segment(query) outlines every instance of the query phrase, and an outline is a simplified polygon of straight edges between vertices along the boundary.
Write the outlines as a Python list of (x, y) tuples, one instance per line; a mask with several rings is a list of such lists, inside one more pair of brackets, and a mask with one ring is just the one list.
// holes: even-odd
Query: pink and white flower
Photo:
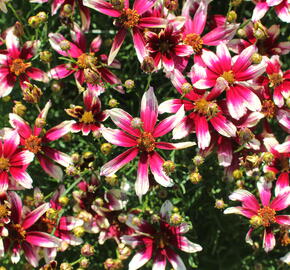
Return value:
[(134, 229), (135, 233), (131, 235), (122, 237), (123, 242), (135, 248), (139, 248), (137, 252), (129, 263), (129, 270), (135, 270), (140, 268), (148, 262), (152, 257), (153, 261), (152, 270), (162, 269), (162, 270), (166, 269), (167, 260), (169, 261), (174, 270), (185, 270), (186, 268), (182, 260), (178, 254), (176, 254), (175, 249), (176, 248), (188, 253), (194, 253), (202, 250), (201, 246), (190, 241), (183, 234), (189, 231), (189, 226), (186, 222), (175, 226), (170, 224), (170, 219), (173, 206), (170, 201), (166, 200), (161, 208), (159, 218), (153, 225), (133, 215), (129, 215), (127, 225)]
[(257, 184), (258, 189), (260, 198), (262, 205), (260, 205), (258, 201), (254, 195), (248, 191), (243, 189), (239, 189), (235, 191), (229, 196), (230, 200), (234, 201), (238, 201), (242, 202), (242, 206), (232, 207), (227, 208), (224, 212), (224, 214), (239, 214), (244, 216), (250, 219), (250, 224), (251, 226), (248, 232), (246, 237), (246, 241), (251, 244), (253, 243), (251, 236), (253, 230), (261, 226), (264, 228), (263, 247), (266, 252), (270, 251), (275, 247), (276, 243), (275, 236), (273, 232), (273, 226), (277, 224), (289, 226), (290, 224), (290, 215), (277, 215), (277, 211), (285, 210), (290, 204), (290, 190), (281, 192), (283, 183), (280, 181), (276, 181), (275, 198), (270, 202), (271, 196), (271, 183), (264, 181), (259, 181)]
[(124, 131), (116, 129), (106, 128), (102, 128), (102, 135), (107, 141), (113, 144), (124, 147), (129, 147), (129, 149), (101, 167), (101, 175), (107, 176), (113, 174), (136, 157), (139, 153), (140, 157), (138, 163), (137, 178), (135, 185), (136, 194), (140, 197), (149, 190), (149, 167), (157, 183), (163, 186), (168, 187), (173, 185), (172, 179), (166, 174), (162, 167), (164, 160), (155, 149), (173, 150), (186, 148), (195, 145), (191, 142), (183, 142), (175, 144), (164, 142), (157, 142), (156, 139), (168, 133), (181, 121), (184, 116), (184, 106), (181, 106), (177, 113), (163, 120), (156, 125), (158, 114), (158, 104), (152, 87), (142, 96), (140, 119), (135, 119), (129, 114), (121, 109), (113, 109), (109, 111), (109, 115), (115, 124)]

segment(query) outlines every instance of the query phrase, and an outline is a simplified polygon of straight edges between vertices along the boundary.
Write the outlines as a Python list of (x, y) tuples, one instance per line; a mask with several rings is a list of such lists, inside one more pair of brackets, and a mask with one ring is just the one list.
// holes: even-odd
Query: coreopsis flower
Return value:
[(82, 135), (88, 135), (91, 131), (95, 134), (104, 126), (100, 123), (107, 119), (107, 115), (105, 111), (101, 111), (101, 103), (99, 99), (92, 91), (86, 90), (83, 94), (84, 109), (82, 106), (74, 106), (70, 109), (66, 109), (67, 114), (73, 117), (78, 119), (79, 123), (74, 123), (71, 127), (71, 132), (78, 132), (82, 131)]
[[(60, 10), (60, 17), (63, 18), (70, 18), (72, 14), (73, 14), (76, 7), (80, 8), (79, 9), (81, 19), (82, 23), (82, 30), (86, 32), (89, 31), (91, 18), (89, 9), (83, 5), (83, 0), (53, 0), (51, 3), (51, 14), (54, 15)], [(46, 3), (49, 1), (47, 0), (30, 0), (31, 3)]]
[(263, 31), (264, 37), (258, 39), (254, 34), (258, 27), (259, 29), (259, 24), (254, 24), (250, 21), (243, 29), (244, 38), (238, 39), (233, 39), (228, 43), (228, 47), (234, 52), (238, 54), (242, 52), (245, 48), (254, 44), (255, 44), (258, 49), (258, 53), (263, 56), (271, 57), (273, 55), (284, 55), (290, 52), (290, 42), (288, 41), (279, 42), (280, 29), (280, 25), (273, 25), (268, 28), (263, 27)]
[(123, 93), (123, 90), (120, 79), (108, 69), (108, 67), (116, 68), (120, 68), (120, 64), (116, 61), (112, 62), (109, 67), (107, 64), (107, 56), (103, 54), (97, 56), (96, 53), (99, 52), (102, 41), (100, 37), (98, 36), (91, 42), (88, 54), (86, 51), (86, 41), (85, 36), (75, 23), (74, 28), (71, 32), (74, 42), (71, 42), (64, 38), (64, 36), (58, 33), (50, 33), (48, 38), (53, 49), (57, 51), (61, 55), (75, 59), (74, 62), (59, 65), (50, 70), (49, 75), (52, 78), (57, 79), (61, 79), (73, 74), (78, 84), (82, 85), (86, 82), (88, 89), (95, 91), (98, 94), (104, 92), (103, 81), (111, 84), (113, 88)]
[(131, 147), (129, 149), (104, 165), (102, 166), (100, 174), (106, 176), (112, 175), (132, 160), (138, 155), (140, 155), (138, 164), (137, 177), (135, 184), (136, 195), (141, 196), (149, 190), (149, 167), (157, 183), (163, 186), (168, 187), (173, 185), (172, 179), (164, 172), (163, 167), (164, 160), (155, 149), (173, 150), (186, 148), (195, 145), (191, 142), (183, 142), (175, 144), (166, 142), (158, 142), (156, 139), (168, 133), (181, 121), (184, 116), (184, 107), (182, 106), (177, 113), (163, 120), (156, 125), (158, 114), (158, 104), (152, 87), (142, 96), (140, 118), (134, 118), (129, 114), (121, 109), (116, 108), (109, 111), (109, 115), (114, 123), (123, 130), (107, 128), (102, 128), (102, 135), (107, 141), (113, 144), (124, 147)]
[(143, 36), (143, 31), (147, 28), (161, 28), (165, 27), (166, 21), (162, 18), (152, 16), (146, 12), (150, 10), (157, 0), (135, 0), (132, 8), (129, 8), (129, 0), (119, 1), (113, 1), (107, 2), (104, 0), (84, 0), (84, 5), (96, 10), (102, 13), (116, 18), (115, 24), (119, 29), (114, 39), (110, 53), (108, 59), (108, 64), (110, 65), (119, 51), (125, 39), (128, 30), (130, 31), (133, 37), (134, 46), (139, 61), (142, 62), (144, 57), (146, 54), (144, 37)]
[(0, 136), (0, 193), (5, 191), (10, 188), (14, 188), (14, 181), (21, 186), (28, 189), (32, 188), (32, 180), (30, 176), (26, 171), (27, 168), (34, 158), (34, 154), (26, 150), (19, 148), (20, 141), (20, 137), (16, 130), (5, 130), (2, 139)]
[[(221, 43), (231, 40), (235, 33), (237, 29), (238, 25), (234, 24), (229, 24), (225, 23), (215, 28), (208, 33), (202, 36), (206, 25), (208, 4), (212, 1), (210, 0), (202, 0), (199, 4), (198, 8), (195, 13), (193, 18), (190, 17), (191, 13), (188, 8), (186, 3), (183, 7), (182, 15), (186, 17), (186, 19), (182, 34), (183, 43), (192, 47), (194, 54), (195, 63), (197, 62), (199, 57), (202, 52), (205, 45), (210, 46), (216, 46)], [(188, 1), (187, 0), (188, 4), (193, 4), (193, 1)]]
[(21, 88), (23, 89), (27, 88), (24, 82), (29, 82), (29, 78), (35, 80), (44, 82), (48, 82), (47, 74), (43, 71), (37, 68), (33, 67), (31, 62), (27, 62), (27, 60), (31, 59), (36, 53), (38, 47), (40, 43), (39, 41), (27, 41), (21, 49), (19, 39), (14, 33), (13, 28), (7, 32), (5, 40), (7, 51), (1, 51), (0, 58), (0, 86), (0, 97), (3, 97), (9, 95), (13, 88), (17, 80), (19, 80)]
[(71, 131), (71, 126), (76, 122), (72, 120), (70, 121), (64, 121), (58, 125), (46, 131), (43, 130), (43, 126), (45, 125), (46, 118), (48, 111), (51, 106), (51, 102), (49, 101), (39, 115), (35, 121), (35, 124), (33, 128), (23, 119), (19, 116), (13, 113), (10, 113), (9, 116), (11, 126), (15, 128), (20, 136), (20, 142), (24, 147), (24, 149), (28, 150), (31, 154), (35, 154), (35, 155), (39, 161), (41, 166), (46, 173), (53, 177), (57, 179), (61, 179), (63, 174), (61, 168), (53, 163), (53, 161), (67, 168), (72, 163), (70, 156), (62, 152), (47, 146), (47, 144), (60, 138), (66, 134)]
[(162, 64), (166, 71), (172, 71), (175, 69), (179, 69), (183, 70), (187, 63), (187, 56), (190, 56), (193, 52), (192, 46), (182, 44), (181, 35), (181, 31), (175, 31), (172, 25), (168, 25), (165, 29), (160, 31), (159, 33), (151, 32), (149, 31), (145, 33), (146, 44), (146, 48), (148, 52), (148, 55), (154, 59), (154, 63), (156, 68), (160, 69)]
[[(173, 80), (179, 92), (182, 93), (185, 99), (179, 99), (167, 100), (159, 105), (159, 113), (176, 113), (184, 104), (185, 111), (191, 111), (188, 115), (183, 118), (173, 130), (173, 139), (179, 139), (186, 136), (195, 130), (197, 136), (198, 146), (199, 148), (204, 149), (210, 145), (211, 137), (209, 123), (217, 132), (226, 137), (235, 137), (236, 131), (235, 125), (228, 120), (220, 105), (212, 98), (207, 93), (203, 94), (199, 94), (194, 91), (192, 86), (183, 78), (181, 73), (177, 70), (174, 71), (175, 77)], [(186, 91), (185, 87), (189, 87), (189, 91)], [(191, 72), (195, 72), (193, 69)]]
[(257, 21), (264, 17), (264, 16), (268, 10), (272, 7), (274, 7), (276, 13), (279, 18), (283, 21), (289, 23), (290, 21), (289, 5), (289, 1), (287, 0), (253, 0), (254, 4), (255, 2), (255, 7), (253, 12), (252, 19), (253, 21)]
[(270, 251), (274, 248), (276, 243), (275, 237), (273, 230), (276, 224), (281, 225), (290, 225), (290, 215), (277, 215), (277, 212), (286, 209), (290, 204), (290, 190), (283, 191), (282, 182), (277, 180), (276, 184), (275, 193), (275, 197), (271, 202), (271, 183), (264, 181), (259, 181), (257, 185), (261, 202), (260, 204), (254, 195), (248, 191), (243, 189), (239, 189), (235, 191), (229, 196), (230, 200), (234, 201), (238, 201), (242, 202), (242, 206), (230, 207), (225, 210), (223, 214), (239, 214), (244, 216), (250, 219), (249, 223), (251, 226), (248, 232), (246, 237), (246, 241), (251, 244), (253, 243), (251, 237), (252, 231), (260, 227), (264, 228), (263, 247), (266, 252)]
[(258, 49), (254, 46), (248, 47), (242, 51), (240, 55), (232, 59), (228, 49), (225, 44), (218, 45), (216, 54), (210, 51), (204, 50), (201, 56), (201, 58), (206, 68), (206, 78), (198, 81), (193, 85), (199, 89), (205, 89), (213, 87), (209, 95), (216, 98), (226, 89), (226, 103), (230, 114), (233, 118), (238, 120), (247, 113), (247, 108), (251, 111), (261, 111), (261, 101), (251, 88), (251, 81), (255, 79), (265, 71), (266, 64), (263, 60), (260, 64), (252, 65), (251, 57)]
[(12, 263), (18, 263), (20, 259), (21, 251), (23, 251), (26, 258), (29, 263), (34, 267), (38, 266), (39, 257), (38, 252), (40, 247), (45, 249), (46, 248), (57, 248), (60, 244), (60, 240), (57, 238), (49, 234), (39, 230), (33, 229), (34, 225), (49, 208), (49, 203), (45, 203), (41, 205), (32, 211), (24, 210), (21, 199), (17, 194), (13, 192), (9, 192), (7, 197), (11, 206), (10, 210), (11, 212), (10, 218), (10, 222), (5, 226), (8, 232), (8, 236), (3, 238), (4, 244), (4, 250), (2, 246), (0, 253), (4, 251), (4, 253), (10, 252), (12, 253), (11, 258)]
[(153, 264), (152, 269), (166, 269), (167, 259), (175, 270), (179, 269), (185, 270), (186, 268), (181, 258), (175, 251), (176, 248), (188, 253), (194, 253), (202, 250), (201, 246), (190, 241), (183, 234), (189, 231), (189, 225), (186, 223), (181, 223), (178, 225), (172, 225), (172, 219), (170, 222), (171, 213), (173, 206), (170, 201), (165, 201), (161, 208), (159, 217), (155, 223), (151, 224), (141, 219), (136, 216), (130, 215), (128, 219), (127, 224), (135, 230), (135, 234), (128, 236), (124, 236), (121, 238), (124, 243), (130, 245), (134, 248), (138, 248), (137, 252), (129, 263), (129, 270), (133, 270), (138, 269), (145, 265), (149, 260), (153, 259)]

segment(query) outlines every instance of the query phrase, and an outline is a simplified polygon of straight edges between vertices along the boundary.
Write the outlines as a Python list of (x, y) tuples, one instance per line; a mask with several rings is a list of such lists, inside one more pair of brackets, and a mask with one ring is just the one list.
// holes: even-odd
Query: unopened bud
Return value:
[(67, 51), (71, 48), (71, 46), (70, 42), (66, 40), (62, 40), (59, 44), (59, 47), (62, 49), (60, 50)]
[(109, 143), (103, 143), (100, 148), (101, 152), (105, 155), (107, 155), (111, 152), (112, 148), (112, 145)]
[(107, 176), (106, 175), (105, 180), (109, 185), (113, 186), (116, 186), (118, 183), (118, 179), (117, 175), (113, 174), (114, 175)]
[(80, 160), (80, 155), (78, 153), (74, 153), (71, 155), (71, 159), (74, 164), (77, 164)]
[(46, 120), (43, 118), (38, 118), (40, 117), (36, 118), (35, 122), (35, 126), (39, 128), (43, 128), (46, 124)]
[(258, 53), (254, 53), (251, 57), (252, 62), (253, 64), (257, 64), (261, 63), (262, 59), (263, 59), (262, 55)]
[(73, 230), (74, 235), (77, 237), (82, 237), (84, 235), (85, 231), (84, 227), (82, 226), (77, 226), (79, 227), (75, 227)]
[(233, 174), (233, 178), (237, 180), (242, 178), (243, 176), (243, 171), (242, 170), (236, 169), (235, 171), (234, 169), (232, 176)]
[(271, 152), (265, 152), (262, 154), (262, 158), (263, 162), (264, 162), (269, 165), (270, 164), (274, 161), (275, 157), (274, 156)]
[(227, 206), (224, 202), (223, 199), (217, 199), (215, 202), (215, 208), (219, 209), (223, 209)]
[(68, 4), (65, 4), (63, 7), (62, 14), (67, 17), (70, 17), (71, 16), (73, 12), (73, 8), (72, 5)]
[(182, 216), (178, 213), (173, 213), (170, 218), (170, 223), (174, 225), (176, 225), (180, 224), (183, 220)]
[(52, 53), (49, 51), (44, 51), (40, 52), (40, 59), (42, 62), (49, 63), (52, 61)]
[(195, 166), (199, 166), (203, 164), (204, 162), (204, 158), (200, 155), (199, 154), (197, 155), (192, 159), (193, 163)]
[(133, 89), (135, 86), (135, 82), (133, 80), (129, 79), (125, 81), (124, 86), (128, 89)]
[(133, 217), (132, 220), (132, 224), (136, 226), (137, 226), (141, 225), (141, 219), (138, 217)]
[(81, 267), (84, 269), (88, 268), (90, 264), (89, 260), (86, 258), (82, 258), (79, 264), (80, 264), (80, 268)]
[(237, 13), (233, 10), (231, 10), (227, 15), (227, 21), (231, 23), (236, 21), (237, 17)]
[(124, 214), (123, 215), (122, 213), (118, 215), (118, 221), (121, 223), (126, 223), (126, 222), (128, 218), (128, 216)]
[(40, 20), (41, 23), (46, 22), (48, 18), (47, 14), (43, 11), (40, 12), (36, 15)]
[(143, 123), (139, 117), (136, 117), (131, 120), (131, 125), (134, 129), (138, 129), (143, 128)]
[(247, 36), (247, 35), (246, 31), (242, 28), (237, 31), (237, 35), (241, 38), (246, 38)]
[(183, 94), (187, 94), (193, 90), (193, 87), (190, 83), (186, 82), (185, 84), (184, 82), (181, 88)]
[(26, 102), (31, 103), (37, 103), (39, 102), (41, 97), (43, 94), (43, 93), (40, 88), (35, 85), (32, 85), (32, 84), (28, 82), (24, 82), (27, 88), (23, 89), (23, 98)]
[(270, 182), (271, 181), (275, 180), (276, 179), (276, 175), (275, 172), (271, 171), (269, 171), (265, 173), (264, 176), (265, 180)]
[(90, 159), (94, 157), (94, 154), (92, 152), (88, 151), (84, 153), (83, 153), (82, 157), (84, 158), (82, 159)]
[(244, 181), (243, 180), (240, 180), (236, 181), (236, 184), (237, 188), (242, 189), (244, 186)]
[(202, 180), (202, 176), (198, 173), (200, 172), (192, 172), (189, 176), (189, 180), (194, 184), (196, 184), (198, 183)]
[(157, 193), (157, 196), (162, 199), (163, 199), (167, 198), (168, 194), (167, 190), (164, 188), (160, 188)]
[(90, 256), (94, 255), (95, 250), (93, 246), (87, 243), (86, 243), (82, 246), (81, 250), (81, 254), (84, 256)]
[(56, 93), (61, 91), (63, 87), (62, 83), (57, 81), (53, 81), (51, 85), (51, 90)]
[(119, 270), (123, 268), (123, 265), (121, 260), (120, 259), (116, 259), (108, 258), (104, 263), (104, 268), (107, 270)]
[(69, 263), (65, 262), (60, 265), (60, 270), (73, 270), (73, 266)]
[(168, 176), (171, 172), (172, 174), (175, 170), (175, 165), (173, 161), (169, 160), (168, 161), (164, 161), (163, 165), (162, 166), (164, 171)]
[(33, 27), (31, 28), (36, 28), (41, 24), (41, 20), (40, 18), (36, 16), (33, 16), (29, 18), (28, 21), (29, 26)]
[(61, 205), (62, 206), (66, 206), (69, 202), (69, 198), (66, 196), (62, 196), (60, 197), (59, 197), (58, 201)]
[(20, 37), (24, 35), (24, 33), (23, 24), (21, 22), (17, 21), (14, 25), (13, 31), (14, 35), (17, 35), (15, 36)]
[(22, 116), (24, 115), (27, 109), (25, 105), (24, 105), (19, 101), (14, 101), (15, 104), (12, 110), (13, 110), (13, 113), (18, 114), (16, 115)]
[(108, 105), (112, 108), (116, 107), (116, 105), (117, 107), (119, 103), (118, 102), (116, 99), (113, 98), (109, 100)]
[(141, 65), (141, 69), (146, 73), (152, 73), (154, 70), (155, 69), (154, 60), (153, 58), (149, 56), (145, 56), (143, 61)]
[(124, 243), (120, 243), (118, 246), (118, 258), (121, 260), (125, 260), (131, 255), (131, 251), (132, 251), (130, 247), (126, 246)]

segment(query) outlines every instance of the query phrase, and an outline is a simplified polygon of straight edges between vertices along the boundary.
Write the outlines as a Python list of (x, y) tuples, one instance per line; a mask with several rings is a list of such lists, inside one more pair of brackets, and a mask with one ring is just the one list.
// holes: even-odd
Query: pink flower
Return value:
[(32, 188), (32, 179), (26, 171), (27, 168), (34, 158), (34, 154), (26, 150), (23, 150), (18, 147), (20, 143), (20, 138), (16, 130), (5, 130), (2, 140), (0, 137), (0, 193), (6, 191), (9, 187), (13, 186), (11, 182), (12, 180), (23, 187), (28, 189)]
[(43, 133), (43, 122), (45, 122), (48, 110), (51, 106), (51, 102), (49, 101), (36, 120), (33, 129), (29, 126), (27, 122), (23, 120), (20, 116), (10, 113), (9, 115), (10, 123), (17, 131), (20, 136), (21, 145), (31, 153), (35, 154), (39, 161), (44, 171), (52, 177), (57, 179), (61, 179), (63, 174), (61, 168), (53, 163), (52, 160), (65, 167), (69, 166), (71, 163), (71, 158), (66, 154), (50, 147), (47, 144), (60, 138), (66, 134), (71, 131), (71, 126), (76, 122), (72, 121), (65, 121)]
[(157, 142), (156, 139), (170, 132), (181, 120), (184, 116), (184, 112), (183, 105), (176, 114), (165, 119), (156, 125), (158, 113), (158, 104), (152, 88), (151, 88), (142, 96), (140, 118), (135, 119), (129, 114), (121, 109), (113, 109), (108, 112), (113, 122), (124, 131), (116, 129), (104, 128), (102, 130), (103, 137), (108, 141), (113, 144), (124, 147), (129, 147), (129, 149), (104, 165), (101, 169), (101, 175), (107, 176), (113, 174), (136, 157), (139, 153), (140, 156), (138, 164), (137, 179), (135, 183), (135, 188), (137, 196), (141, 196), (149, 190), (149, 186), (148, 167), (149, 167), (156, 181), (161, 185), (167, 187), (172, 186), (173, 182), (163, 170), (162, 166), (164, 162), (163, 158), (157, 153), (156, 148), (167, 150), (182, 149), (195, 145), (191, 142), (184, 142), (175, 144), (164, 142)]
[(286, 225), (290, 225), (290, 215), (277, 215), (276, 211), (280, 211), (287, 208), (290, 204), (290, 190), (284, 192), (280, 192), (281, 188), (276, 188), (282, 184), (280, 181), (276, 181), (275, 197), (270, 203), (271, 195), (271, 183), (265, 181), (261, 181), (257, 183), (257, 185), (262, 205), (260, 205), (258, 201), (253, 194), (248, 191), (243, 189), (239, 189), (235, 191), (229, 196), (230, 200), (235, 201), (241, 201), (243, 206), (231, 207), (227, 208), (224, 212), (224, 214), (239, 214), (244, 216), (250, 219), (250, 223), (251, 227), (247, 234), (246, 239), (248, 243), (252, 244), (251, 234), (253, 230), (261, 226), (264, 227), (263, 249), (267, 252), (271, 251), (275, 246), (276, 242), (275, 237), (273, 231), (273, 227), (275, 224)]
[(168, 25), (164, 30), (162, 30), (158, 33), (148, 31), (145, 35), (146, 41), (146, 48), (148, 52), (148, 55), (154, 59), (154, 63), (157, 68), (161, 68), (162, 63), (166, 71), (173, 71), (174, 69), (178, 69), (183, 70), (187, 63), (186, 57), (191, 55), (193, 52), (192, 46), (181, 44), (181, 34), (179, 31), (175, 31), (172, 25)]
[(133, 270), (141, 268), (144, 265), (153, 257), (153, 264), (152, 269), (165, 269), (167, 259), (175, 270), (185, 270), (186, 268), (180, 256), (175, 253), (175, 248), (176, 248), (188, 253), (194, 253), (202, 250), (201, 246), (190, 241), (186, 237), (182, 235), (189, 230), (189, 226), (186, 222), (176, 226), (170, 224), (171, 213), (173, 206), (170, 201), (165, 201), (160, 210), (160, 218), (156, 221), (154, 225), (148, 223), (144, 220), (132, 215), (129, 215), (127, 224), (136, 231), (135, 234), (121, 237), (122, 241), (134, 248), (138, 248), (139, 250), (132, 259), (129, 264), (129, 270)]
[[(60, 79), (67, 77), (72, 74), (74, 74), (77, 83), (82, 86), (86, 81), (88, 89), (95, 91), (98, 95), (104, 92), (103, 81), (111, 84), (113, 88), (122, 93), (124, 92), (123, 90), (122, 83), (119, 78), (108, 69), (107, 60), (107, 56), (103, 54), (98, 56), (95, 55), (100, 49), (102, 42), (101, 38), (98, 36), (91, 42), (89, 52), (86, 52), (86, 39), (83, 33), (75, 23), (71, 33), (74, 43), (67, 40), (60, 33), (49, 33), (49, 41), (53, 49), (57, 51), (61, 55), (75, 59), (74, 61), (67, 64), (62, 64), (57, 66), (50, 70), (49, 75), (51, 78)], [(110, 64), (109, 67), (116, 68), (120, 68), (119, 62), (115, 61)]]
[(116, 18), (115, 24), (119, 29), (114, 39), (110, 53), (108, 59), (109, 66), (113, 61), (125, 39), (127, 31), (128, 30), (132, 33), (134, 45), (139, 61), (142, 62), (145, 55), (145, 43), (142, 31), (146, 28), (163, 28), (167, 22), (162, 18), (149, 16), (146, 12), (155, 4), (157, 0), (135, 0), (133, 5), (133, 9), (129, 8), (129, 0), (120, 1), (119, 4), (114, 5), (109, 2), (102, 0), (84, 0), (84, 5), (96, 10), (102, 13)]
[(73, 132), (78, 132), (82, 131), (82, 135), (88, 135), (91, 131), (95, 134), (99, 133), (97, 132), (104, 126), (99, 122), (103, 122), (107, 117), (107, 113), (101, 110), (101, 103), (98, 97), (97, 97), (92, 91), (88, 90), (83, 92), (83, 96), (84, 108), (81, 106), (75, 106), (72, 108), (64, 110), (71, 116), (78, 119), (79, 122), (72, 125), (71, 130)]
[(251, 111), (261, 111), (261, 102), (257, 95), (253, 91), (250, 87), (251, 80), (255, 79), (262, 74), (265, 70), (266, 65), (263, 60), (260, 64), (252, 65), (251, 55), (256, 52), (256, 47), (254, 46), (247, 47), (240, 55), (232, 59), (226, 44), (221, 44), (217, 46), (217, 52), (215, 55), (213, 52), (205, 50), (201, 56), (203, 62), (207, 69), (206, 72), (207, 73), (206, 78), (198, 81), (193, 85), (199, 89), (204, 89), (214, 87), (210, 93), (210, 97), (218, 97), (226, 89), (226, 99), (227, 107), (231, 116), (236, 119), (239, 119), (246, 114), (248, 108)]
[(289, 1), (287, 0), (253, 0), (255, 4), (255, 7), (253, 12), (252, 19), (254, 21), (258, 21), (262, 18), (263, 18), (267, 11), (272, 7), (274, 7), (276, 13), (279, 18), (283, 21), (289, 23), (290, 21), (289, 5)]
[(25, 62), (29, 59), (35, 55), (40, 42), (38, 41), (27, 41), (21, 49), (20, 42), (18, 37), (14, 35), (13, 28), (12, 28), (7, 32), (6, 39), (6, 43), (7, 51), (1, 52), (0, 57), (0, 97), (3, 97), (9, 95), (18, 79), (20, 83), (22, 89), (28, 88), (27, 87), (24, 82), (29, 82), (29, 78), (35, 80), (44, 82), (48, 82), (48, 78), (46, 73), (38, 68), (32, 67), (31, 62)]
[(10, 217), (11, 221), (5, 226), (8, 231), (8, 236), (3, 239), (4, 241), (5, 252), (12, 251), (11, 260), (14, 263), (18, 263), (20, 259), (20, 253), (23, 249), (26, 258), (31, 265), (35, 267), (38, 267), (39, 256), (38, 252), (40, 247), (45, 248), (56, 248), (61, 244), (59, 239), (44, 232), (34, 229), (34, 225), (49, 208), (49, 204), (45, 203), (41, 205), (33, 211), (24, 211), (20, 197), (14, 192), (8, 192), (8, 199), (11, 205), (11, 215)]

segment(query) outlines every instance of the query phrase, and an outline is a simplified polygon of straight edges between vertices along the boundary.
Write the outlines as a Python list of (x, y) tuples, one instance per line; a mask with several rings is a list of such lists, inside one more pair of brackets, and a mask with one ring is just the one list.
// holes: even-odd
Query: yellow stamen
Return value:
[(10, 64), (10, 71), (14, 73), (17, 77), (18, 76), (23, 73), (25, 73), (26, 69), (30, 67), (31, 65), (31, 63), (30, 62), (26, 63), (21, 59), (14, 59), (12, 62), (11, 66)]
[(41, 149), (41, 138), (37, 137), (38, 136), (31, 135), (30, 137), (25, 140), (25, 144), (24, 145), (26, 149), (35, 154), (37, 154)]
[(86, 124), (90, 123), (94, 123), (95, 121), (92, 111), (85, 111), (82, 116), (80, 120), (79, 121), (84, 123)]
[(184, 39), (184, 44), (189, 45), (192, 47), (195, 53), (199, 53), (201, 50), (203, 46), (203, 41), (199, 34), (192, 33), (191, 34), (187, 34), (185, 38)]
[(2, 157), (0, 157), (0, 171), (4, 171), (8, 170), (9, 166), (10, 166), (9, 161), (9, 159)]
[(140, 150), (143, 151), (150, 152), (154, 151), (155, 147), (155, 140), (151, 133), (149, 132), (142, 132), (141, 136), (137, 139), (137, 142)]
[(136, 10), (127, 8), (124, 8), (122, 14), (120, 18), (121, 19), (121, 23), (127, 28), (132, 28), (136, 26), (139, 22), (140, 18), (140, 16)]
[(220, 76), (223, 77), (229, 84), (233, 84), (235, 82), (235, 78), (232, 70), (228, 71), (222, 72), (224, 73)]
[(276, 221), (275, 217), (276, 213), (276, 211), (268, 206), (266, 206), (258, 210), (258, 215), (262, 220), (262, 225), (265, 227), (269, 227), (270, 225), (270, 223), (275, 223)]

